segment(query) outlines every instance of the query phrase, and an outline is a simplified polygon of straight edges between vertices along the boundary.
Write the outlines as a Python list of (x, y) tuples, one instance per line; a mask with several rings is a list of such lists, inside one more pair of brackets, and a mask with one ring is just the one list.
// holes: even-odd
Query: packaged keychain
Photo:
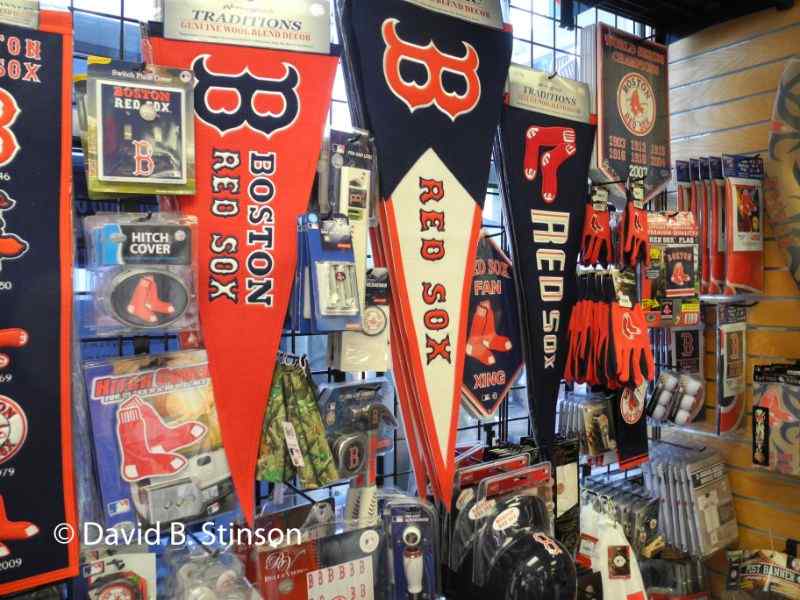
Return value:
[(753, 446), (753, 464), (785, 475), (800, 476), (800, 366), (789, 364), (775, 364), (771, 365), (758, 365), (754, 368), (753, 411), (753, 426), (752, 430)]
[(89, 56), (86, 93), (87, 141), (86, 168), (89, 193), (140, 194), (193, 194), (195, 190), (194, 135), (194, 78), (191, 71), (137, 63), (117, 61), (95, 56)]
[(196, 218), (172, 213), (116, 213), (95, 215), (84, 218), (84, 230), (88, 253), (88, 267), (93, 298), (91, 309), (84, 317), (84, 324), (90, 334), (95, 336), (140, 335), (152, 332), (173, 332), (199, 329), (196, 287), (196, 251), (195, 242)]

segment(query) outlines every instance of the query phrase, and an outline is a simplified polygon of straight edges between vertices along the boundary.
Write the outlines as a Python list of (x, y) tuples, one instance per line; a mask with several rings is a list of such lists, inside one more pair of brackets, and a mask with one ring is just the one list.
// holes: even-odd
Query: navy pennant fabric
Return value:
[(364, 126), (374, 134), (378, 150), (382, 197), (389, 197), (401, 179), (427, 149), (432, 148), (453, 173), (469, 194), (482, 206), (486, 189), (492, 140), (503, 102), (503, 91), (510, 62), (512, 37), (509, 33), (473, 24), (421, 8), (403, 0), (350, 0), (348, 19), (358, 61), (354, 64), (365, 115)]
[(419, 441), (421, 457), (435, 494), (449, 506), (455, 467), (454, 452), (465, 356), (466, 324), (472, 276), (488, 175), (492, 140), (502, 110), (503, 91), (510, 61), (512, 35), (423, 9), (402, 0), (345, 0), (341, 13), (350, 87), (357, 92), (356, 121), (374, 134), (380, 172), (379, 237), (392, 282), (395, 368), (407, 427)]
[(512, 243), (523, 331), (528, 339), (524, 345), (530, 409), (539, 445), (548, 446), (553, 437), (558, 394), (567, 354), (567, 328), (577, 292), (575, 274), (587, 194), (587, 180), (595, 133), (595, 125), (506, 106), (501, 120), (500, 135), (505, 208), (512, 234)]

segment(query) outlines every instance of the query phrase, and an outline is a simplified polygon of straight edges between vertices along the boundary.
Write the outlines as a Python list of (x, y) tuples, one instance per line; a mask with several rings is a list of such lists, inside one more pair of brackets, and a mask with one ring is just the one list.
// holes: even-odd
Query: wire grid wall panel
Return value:
[[(579, 69), (581, 28), (599, 22), (604, 22), (638, 35), (652, 37), (651, 27), (576, 2), (577, 27), (571, 30), (560, 26), (561, 5), (559, 0), (503, 0), (505, 18), (513, 25), (514, 36), (512, 62), (576, 79)], [(59, 0), (74, 13), (75, 49), (73, 64), (75, 74), (85, 74), (88, 55), (95, 54), (136, 62), (141, 60), (140, 44), (141, 40), (140, 23), (153, 18), (157, 13), (153, 0)], [(524, 374), (511, 389), (508, 399), (493, 419), (479, 420), (462, 410), (459, 421), (458, 442), (475, 442), (501, 439), (516, 440), (531, 433)], [(86, 194), (82, 157), (77, 142), (74, 154), (76, 190), (75, 203), (77, 249), (75, 285), (79, 305), (90, 300), (85, 264), (85, 251), (79, 218), (97, 212), (135, 211), (142, 212), (157, 210), (155, 198), (138, 198), (115, 201), (89, 201)], [(141, 338), (82, 339), (82, 359), (127, 355), (143, 351), (160, 352), (178, 349), (176, 337), (155, 335)], [(315, 383), (321, 384), (355, 378), (327, 369), (327, 336), (300, 336), (286, 334), (282, 344), (284, 350), (308, 355)], [(413, 480), (407, 444), (402, 427), (395, 434), (395, 450), (379, 458), (378, 473), (383, 484), (406, 490)], [(512, 255), (499, 194), (497, 170), (492, 163), (484, 212), (484, 227), (507, 254)], [(349, 130), (351, 125), (344, 75), (340, 64), (335, 79), (327, 129)], [(329, 496), (340, 497), (346, 489), (346, 483), (310, 493), (314, 499)], [(253, 484), (259, 501), (266, 499), (273, 486)], [(397, 398), (385, 399), (395, 415), (400, 418)], [(335, 27), (332, 21), (332, 42), (339, 43)]]

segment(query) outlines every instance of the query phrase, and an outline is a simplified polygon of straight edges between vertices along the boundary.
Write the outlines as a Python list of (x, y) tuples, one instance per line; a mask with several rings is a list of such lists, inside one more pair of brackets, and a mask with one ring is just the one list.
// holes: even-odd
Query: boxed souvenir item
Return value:
[(105, 520), (108, 527), (194, 519), (212, 516), (232, 508), (233, 502), (232, 486), (215, 407), (206, 353), (201, 349), (159, 355), (109, 359), (87, 363), (84, 370), (91, 420), (94, 451)]

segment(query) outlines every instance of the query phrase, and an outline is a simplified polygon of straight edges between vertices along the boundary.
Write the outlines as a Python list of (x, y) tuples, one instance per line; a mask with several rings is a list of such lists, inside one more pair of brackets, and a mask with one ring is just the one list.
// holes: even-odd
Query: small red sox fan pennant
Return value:
[(77, 515), (74, 491), (71, 418), (72, 236), (71, 118), (72, 18), (68, 12), (40, 11), (38, 30), (0, 23), (0, 171), (0, 271), (2, 275), (0, 333), (0, 553), (0, 597), (78, 575)]
[(509, 75), (509, 104), (504, 108), (497, 146), (502, 168), (501, 177), (506, 214), (510, 225), (523, 333), (530, 408), (538, 443), (547, 447), (554, 436), (556, 406), (567, 353), (567, 328), (577, 293), (575, 273), (586, 204), (588, 176), (595, 134), (595, 117), (590, 113), (588, 88), (583, 84), (512, 65)]
[(196, 76), (195, 99), (197, 194), (181, 201), (182, 211), (199, 216), (200, 316), (224, 443), (235, 487), (246, 519), (252, 523), (254, 512), (253, 486), (263, 419), (268, 401), (274, 363), (289, 300), (296, 263), (296, 218), (307, 208), (338, 58), (332, 56), (150, 38), (155, 63), (191, 68)]
[(348, 57), (349, 76), (359, 95), (362, 125), (374, 134), (379, 163), (381, 198), (378, 209), (382, 252), (390, 272), (393, 294), (394, 344), (403, 350), (394, 354), (396, 377), (409, 439), (418, 436), (420, 454), (414, 463), (423, 463), (434, 492), (449, 506), (455, 462), (454, 453), (464, 362), (470, 288), (488, 176), (492, 137), (500, 115), (505, 77), (510, 60), (511, 37), (508, 32), (476, 25), (421, 8), (401, 0), (350, 0), (343, 3), (341, 20)]

